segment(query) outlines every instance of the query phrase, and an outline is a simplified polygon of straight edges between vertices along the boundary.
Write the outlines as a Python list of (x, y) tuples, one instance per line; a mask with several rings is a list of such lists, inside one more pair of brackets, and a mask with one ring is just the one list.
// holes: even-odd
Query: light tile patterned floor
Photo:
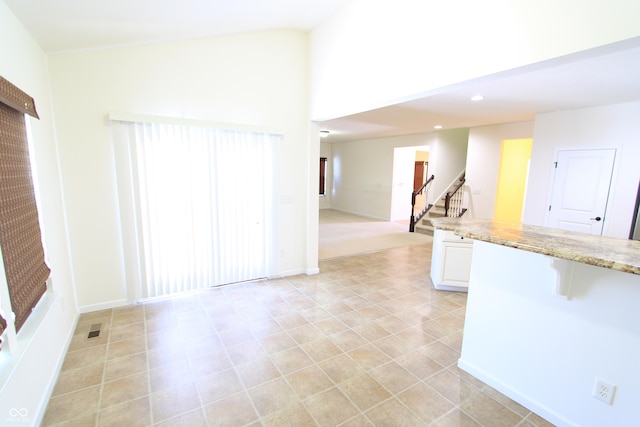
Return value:
[[(47, 410), (43, 425), (48, 426), (347, 426), (550, 426), (546, 421), (457, 368), (464, 321), (466, 294), (433, 290), (428, 275), (432, 245), (416, 245), (320, 262), (320, 275), (301, 276), (222, 287), (182, 297), (82, 315)], [(86, 338), (92, 324), (102, 323), (102, 332), (98, 338)]]

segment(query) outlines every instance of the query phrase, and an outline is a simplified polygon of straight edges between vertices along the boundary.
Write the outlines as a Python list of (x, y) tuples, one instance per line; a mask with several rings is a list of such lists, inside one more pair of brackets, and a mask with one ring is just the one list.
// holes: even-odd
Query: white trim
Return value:
[(271, 279), (276, 279), (288, 277), (303, 274), (307, 274), (305, 269), (297, 269), (293, 270), (290, 270), (276, 273), (276, 274), (268, 278)]
[(386, 222), (391, 222), (390, 218), (384, 218), (380, 216), (377, 216), (364, 213), (358, 212), (352, 210), (333, 208), (327, 208), (329, 209), (344, 213), (345, 213), (362, 217), (370, 219), (378, 220)]
[(529, 396), (525, 395), (520, 392), (497, 380), (495, 378), (471, 363), (467, 363), (463, 358), (460, 358), (457, 364), (459, 368), (490, 386), (501, 393), (550, 422), (559, 427), (579, 427), (564, 417), (533, 399)]
[(39, 425), (41, 424), (56, 384), (67, 354), (76, 329), (80, 314), (77, 313), (71, 329), (69, 329), (64, 347), (64, 351), (61, 352), (56, 364), (55, 373), (52, 380), (45, 391), (43, 400), (38, 408), (34, 418), (35, 425)]
[(133, 304), (135, 301), (130, 301), (126, 299), (118, 299), (120, 300), (115, 300), (98, 304), (94, 304), (83, 306), (78, 309), (81, 314), (97, 311), (114, 308), (120, 307)]
[[(15, 341), (16, 345), (4, 350), (0, 354), (0, 394), (4, 392), (4, 387), (8, 384), (13, 373), (20, 363), (24, 355), (28, 353), (29, 348), (48, 314), (58, 299), (59, 296), (48, 290), (43, 296), (33, 311), (24, 324), (19, 334), (15, 334)], [(7, 323), (13, 322), (13, 319), (7, 319)]]
[(134, 122), (143, 123), (155, 123), (201, 127), (230, 130), (239, 130), (280, 135), (284, 134), (283, 129), (272, 128), (263, 126), (244, 124), (216, 122), (203, 120), (152, 115), (124, 112), (109, 112), (108, 119), (112, 121)]

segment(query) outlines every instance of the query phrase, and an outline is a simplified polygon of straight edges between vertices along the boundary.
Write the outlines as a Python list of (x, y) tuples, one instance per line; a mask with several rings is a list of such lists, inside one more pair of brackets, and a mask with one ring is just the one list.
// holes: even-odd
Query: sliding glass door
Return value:
[(127, 127), (129, 163), (129, 177), (132, 215), (139, 276), (142, 283), (138, 296), (145, 298), (267, 277), (271, 250), (272, 152), (278, 136), (272, 134), (158, 123), (128, 123)]

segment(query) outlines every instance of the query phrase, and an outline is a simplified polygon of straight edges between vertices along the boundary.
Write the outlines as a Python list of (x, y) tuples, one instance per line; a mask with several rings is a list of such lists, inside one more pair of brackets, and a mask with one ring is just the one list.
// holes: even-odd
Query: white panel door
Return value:
[(546, 226), (596, 235), (601, 235), (605, 218), (605, 212), (609, 193), (616, 149), (595, 149), (591, 150), (562, 150), (558, 152), (550, 207)]

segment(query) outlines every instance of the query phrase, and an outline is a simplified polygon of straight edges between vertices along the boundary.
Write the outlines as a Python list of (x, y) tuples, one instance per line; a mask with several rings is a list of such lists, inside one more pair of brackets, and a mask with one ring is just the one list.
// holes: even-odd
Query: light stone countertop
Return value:
[(640, 275), (640, 241), (603, 237), (538, 226), (474, 219), (436, 218), (430, 221), (436, 229), (451, 231), (460, 236), (550, 256), (634, 274)]

